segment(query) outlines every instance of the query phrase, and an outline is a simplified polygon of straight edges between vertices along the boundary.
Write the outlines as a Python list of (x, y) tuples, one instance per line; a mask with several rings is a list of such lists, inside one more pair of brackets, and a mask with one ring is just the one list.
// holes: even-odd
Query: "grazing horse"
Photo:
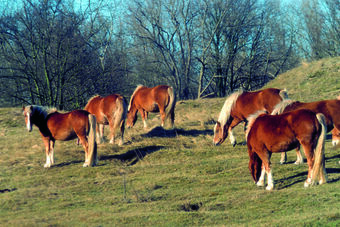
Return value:
[(289, 112), (279, 115), (258, 114), (248, 118), (248, 127), (246, 133), (247, 139), (248, 153), (250, 158), (249, 165), (249, 169), (254, 180), (258, 186), (264, 186), (264, 181), (265, 173), (267, 173), (268, 180), (266, 190), (271, 190), (275, 187), (272, 175), (270, 160), (272, 153), (288, 151), (295, 148), (301, 144), (307, 157), (308, 169), (308, 176), (304, 185), (307, 187), (314, 182), (319, 175), (319, 184), (326, 183), (327, 178), (324, 162), (324, 145), (326, 134), (326, 128), (325, 117), (321, 114), (316, 114), (309, 110), (302, 109)]
[(137, 112), (139, 111), (142, 118), (144, 124), (144, 128), (147, 128), (146, 120), (149, 112), (160, 112), (161, 120), (161, 126), (164, 127), (165, 120), (170, 116), (171, 124), (173, 128), (175, 115), (174, 111), (175, 109), (176, 99), (173, 88), (169, 86), (165, 85), (160, 85), (155, 87), (149, 88), (142, 85), (139, 85), (133, 93), (131, 97), (127, 115), (127, 127), (133, 127), (137, 119)]
[(104, 125), (109, 125), (110, 129), (110, 143), (114, 144), (115, 138), (115, 130), (120, 129), (121, 138), (118, 145), (123, 145), (124, 141), (124, 135), (125, 125), (124, 127), (127, 111), (127, 104), (124, 97), (118, 94), (112, 94), (105, 97), (100, 97), (102, 96), (97, 95), (89, 99), (87, 104), (84, 109), (89, 112), (95, 116), (97, 121), (97, 143), (102, 143), (103, 141), (104, 129)]
[(29, 132), (32, 131), (33, 124), (38, 127), (45, 146), (46, 160), (45, 168), (51, 167), (54, 163), (54, 146), (56, 140), (60, 140), (65, 141), (74, 139), (78, 137), (85, 150), (85, 162), (82, 167), (92, 166), (96, 165), (97, 159), (97, 146), (95, 140), (95, 135), (96, 121), (95, 116), (84, 110), (76, 110), (66, 113), (60, 113), (53, 109), (35, 105), (30, 105), (22, 108), (25, 119), (26, 126)]
[(233, 146), (237, 145), (236, 144), (236, 140), (233, 134), (233, 128), (242, 122), (247, 122), (247, 117), (255, 113), (260, 110), (263, 110), (271, 113), (275, 105), (288, 97), (286, 90), (282, 90), (274, 88), (270, 88), (266, 89), (252, 92), (246, 92), (242, 90), (236, 92), (232, 94), (227, 98), (221, 111), (217, 122), (214, 128), (214, 137), (213, 141), (215, 145), (218, 145), (224, 142), (224, 141), (228, 136), (228, 131), (230, 135), (230, 141)]
[[(340, 129), (340, 100), (325, 100), (307, 103), (286, 99), (276, 105), (274, 109), (271, 114), (279, 114), (294, 110), (301, 109), (307, 109), (312, 111), (316, 114), (321, 113), (325, 116), (326, 120), (327, 128), (327, 132), (331, 131), (333, 128)], [(295, 164), (299, 164), (303, 163), (303, 159), (299, 147), (297, 149), (297, 159)], [(287, 158), (285, 153), (282, 153), (280, 163), (285, 163)]]

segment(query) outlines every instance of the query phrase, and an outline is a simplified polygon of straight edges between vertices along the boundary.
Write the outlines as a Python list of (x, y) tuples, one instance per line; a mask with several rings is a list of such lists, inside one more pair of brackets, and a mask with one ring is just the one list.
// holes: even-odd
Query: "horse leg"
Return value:
[(98, 144), (100, 144), (104, 142), (104, 138), (103, 140), (104, 134), (104, 124), (98, 124), (97, 122), (96, 133), (96, 140)]
[(115, 125), (114, 126), (115, 122), (113, 117), (112, 116), (109, 120), (110, 134), (110, 142), (108, 143), (114, 144), (115, 142), (115, 130), (116, 126)]
[(146, 118), (147, 120), (147, 115), (148, 115), (146, 111), (142, 109), (137, 110), (140, 112), (144, 126), (144, 129), (148, 128), (147, 127)]
[[(274, 187), (274, 182), (271, 169), (271, 164), (270, 160), (271, 156), (271, 152), (267, 151), (263, 152), (258, 152), (258, 154), (261, 159), (263, 164), (262, 165), (263, 167), (261, 168), (264, 168), (267, 175), (267, 185), (266, 190), (272, 190)], [(261, 172), (261, 177), (262, 175), (262, 170)]]
[(235, 146), (237, 142), (235, 137), (233, 133), (233, 128), (237, 126), (242, 120), (238, 119), (239, 118), (234, 118), (231, 123), (229, 127), (228, 132), (230, 136), (229, 139), (230, 137), (230, 141), (234, 148), (234, 146)]
[(50, 152), (49, 156), (50, 154), (50, 160), (52, 166), (54, 163), (54, 149), (55, 141), (51, 140), (50, 143)]
[(265, 168), (263, 164), (262, 165), (261, 174), (259, 179), (257, 183), (256, 183), (258, 187), (264, 186), (265, 171)]
[(308, 170), (308, 175), (306, 180), (304, 184), (304, 187), (307, 187), (311, 185), (312, 183), (312, 177), (311, 173), (313, 168), (314, 160), (314, 153), (311, 145), (309, 145), (307, 144), (303, 142), (301, 143), (306, 157), (307, 158)]
[(300, 147), (299, 145), (296, 149), (297, 160), (295, 161), (297, 162), (293, 163), (298, 165), (299, 164), (303, 164), (304, 161), (301, 153)]
[(81, 143), (83, 146), (85, 153), (85, 161), (83, 165), (83, 167), (88, 167), (90, 163), (89, 164), (88, 149), (88, 142), (85, 136), (80, 136), (78, 135), (79, 140), (80, 138)]
[(46, 161), (46, 163), (44, 165), (45, 168), (47, 168), (51, 167), (51, 163), (50, 148), (50, 139), (48, 138), (43, 138), (44, 143), (45, 147)]
[(286, 152), (282, 152), (281, 155), (280, 164), (283, 164), (287, 162), (287, 156)]

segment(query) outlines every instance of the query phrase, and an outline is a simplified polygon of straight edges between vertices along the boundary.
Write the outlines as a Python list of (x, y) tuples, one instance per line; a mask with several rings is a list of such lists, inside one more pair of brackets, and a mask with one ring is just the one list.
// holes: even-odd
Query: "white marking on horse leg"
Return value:
[(144, 128), (147, 128), (147, 125), (146, 120), (143, 120)]
[(311, 178), (307, 178), (307, 179), (304, 184), (304, 186), (305, 188), (310, 186), (312, 183), (312, 182)]
[(281, 155), (280, 164), (282, 164), (286, 163), (287, 159), (287, 155), (286, 152), (282, 152)]
[(265, 170), (263, 167), (261, 170), (261, 175), (257, 183), (257, 186), (261, 186), (259, 187), (264, 186), (265, 171)]
[(333, 139), (332, 141), (332, 145), (335, 146), (337, 146), (339, 143), (339, 139)]
[(50, 156), (49, 154), (47, 155), (46, 156), (46, 162), (44, 166), (46, 168), (47, 168), (51, 167), (51, 163)]
[(110, 142), (110, 144), (114, 144), (114, 135), (110, 140), (109, 144)]
[(266, 188), (266, 190), (272, 190), (274, 187), (274, 183), (272, 175), (272, 173), (271, 168), (267, 173), (268, 180), (268, 184)]
[(124, 139), (122, 137), (121, 140), (119, 142), (119, 146), (122, 146), (124, 143)]
[(303, 158), (300, 150), (298, 151), (297, 152), (297, 159), (295, 163), (294, 164), (300, 165), (298, 164), (303, 164), (304, 160), (303, 162)]
[(234, 146), (236, 145), (236, 138), (234, 137), (233, 130), (231, 129), (229, 129), (230, 139), (231, 144)]

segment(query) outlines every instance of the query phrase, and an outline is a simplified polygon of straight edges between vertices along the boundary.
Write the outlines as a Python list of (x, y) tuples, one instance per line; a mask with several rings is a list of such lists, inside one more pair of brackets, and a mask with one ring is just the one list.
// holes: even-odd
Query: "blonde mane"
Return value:
[(258, 117), (263, 114), (267, 114), (268, 112), (264, 110), (260, 110), (256, 112), (255, 113), (248, 116), (247, 121), (247, 127), (245, 133), (245, 137), (247, 142), (247, 138), (250, 130), (254, 123), (257, 118)]
[(287, 106), (288, 106), (295, 102), (296, 101), (294, 101), (290, 99), (286, 99), (282, 101), (275, 106), (273, 111), (272, 111), (271, 115), (275, 115), (282, 114)]
[(87, 110), (87, 108), (90, 102), (94, 99), (98, 97), (99, 97), (101, 96), (97, 94), (93, 96), (88, 100), (88, 101), (84, 109)]
[(236, 101), (240, 95), (244, 92), (241, 88), (240, 90), (231, 94), (226, 100), (219, 115), (218, 121), (221, 125), (223, 128), (227, 121), (229, 120), (231, 111), (234, 106), (236, 102)]
[(142, 85), (138, 85), (136, 89), (134, 91), (130, 99), (129, 106), (128, 107), (128, 111), (130, 111), (131, 105), (135, 95), (137, 91), (146, 86)]
[(34, 114), (43, 115), (45, 119), (48, 115), (49, 114), (55, 112), (57, 112), (57, 109), (54, 107), (50, 107), (34, 105), (29, 105), (31, 106), (26, 106), (25, 109), (30, 109), (32, 106), (32, 114)]

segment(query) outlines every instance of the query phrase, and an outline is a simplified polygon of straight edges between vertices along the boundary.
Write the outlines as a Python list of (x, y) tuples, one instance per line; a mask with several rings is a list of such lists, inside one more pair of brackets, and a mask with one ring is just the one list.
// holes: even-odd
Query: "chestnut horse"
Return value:
[[(307, 103), (285, 99), (275, 107), (272, 114), (279, 114), (294, 110), (301, 109), (307, 109), (312, 111), (316, 114), (317, 113), (321, 113), (325, 116), (326, 120), (327, 128), (327, 132), (331, 131), (333, 128), (340, 129), (340, 100), (325, 100)], [(303, 163), (303, 159), (299, 147), (297, 149), (297, 159), (295, 164), (299, 164)], [(286, 162), (286, 154), (282, 152), (280, 162), (281, 164)]]
[(304, 185), (307, 187), (314, 182), (319, 175), (319, 184), (326, 183), (327, 178), (324, 162), (324, 145), (326, 134), (326, 128), (325, 117), (321, 114), (316, 114), (309, 110), (301, 109), (278, 115), (259, 114), (248, 118), (249, 123), (246, 133), (247, 139), (248, 153), (250, 158), (249, 165), (249, 169), (254, 180), (258, 186), (264, 186), (264, 181), (265, 173), (267, 173), (267, 190), (271, 190), (275, 187), (272, 175), (270, 160), (272, 153), (288, 151), (295, 148), (301, 144), (307, 157), (308, 169), (308, 176)]
[(127, 111), (127, 104), (124, 97), (118, 94), (113, 94), (103, 97), (97, 95), (89, 99), (88, 103), (85, 107), (85, 110), (89, 112), (95, 116), (97, 121), (97, 143), (102, 143), (103, 141), (104, 129), (104, 125), (109, 125), (110, 131), (110, 143), (114, 144), (115, 140), (115, 131), (119, 128), (121, 138), (118, 145), (123, 145), (124, 139), (125, 122)]
[(242, 90), (236, 92), (232, 94), (227, 98), (221, 111), (217, 122), (214, 128), (214, 137), (213, 141), (216, 146), (224, 142), (224, 140), (228, 137), (228, 133), (230, 133), (230, 140), (232, 145), (235, 146), (236, 144), (236, 139), (233, 134), (233, 128), (242, 122), (247, 122), (247, 117), (256, 112), (260, 110), (264, 110), (271, 113), (275, 105), (288, 97), (286, 90), (282, 90), (274, 88), (267, 88), (267, 89), (251, 92), (246, 92)]
[(26, 126), (29, 132), (31, 132), (33, 124), (38, 127), (45, 146), (46, 160), (45, 168), (51, 167), (54, 163), (54, 146), (56, 140), (60, 140), (65, 141), (74, 139), (78, 137), (85, 150), (85, 162), (82, 167), (92, 166), (96, 165), (97, 159), (97, 148), (95, 140), (95, 133), (96, 121), (95, 116), (83, 110), (76, 110), (66, 113), (60, 113), (53, 109), (35, 105), (30, 105), (22, 108), (25, 119)]
[(137, 119), (137, 112), (139, 111), (142, 118), (144, 124), (144, 128), (147, 128), (146, 120), (149, 112), (160, 112), (161, 120), (161, 126), (164, 127), (165, 120), (170, 116), (171, 124), (173, 128), (175, 115), (174, 111), (175, 109), (176, 99), (173, 88), (169, 86), (165, 85), (160, 85), (155, 87), (149, 88), (142, 85), (139, 85), (133, 93), (131, 97), (127, 115), (127, 127), (133, 127)]

